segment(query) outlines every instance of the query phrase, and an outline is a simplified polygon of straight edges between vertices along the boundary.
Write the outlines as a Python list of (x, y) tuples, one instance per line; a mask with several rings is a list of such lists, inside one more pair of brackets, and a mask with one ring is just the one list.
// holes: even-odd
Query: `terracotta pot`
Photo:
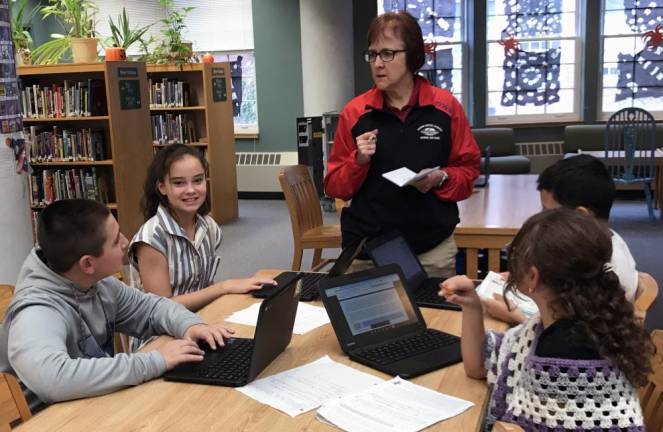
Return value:
[(71, 44), (73, 63), (92, 63), (98, 61), (97, 46), (97, 38), (71, 38)]
[(126, 51), (124, 48), (116, 47), (110, 47), (105, 49), (105, 61), (124, 61), (127, 59), (126, 55)]

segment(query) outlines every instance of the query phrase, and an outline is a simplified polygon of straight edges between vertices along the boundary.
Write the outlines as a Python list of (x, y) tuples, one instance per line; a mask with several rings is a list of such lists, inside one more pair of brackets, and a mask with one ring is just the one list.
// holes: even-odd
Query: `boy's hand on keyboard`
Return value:
[(222, 285), (224, 294), (244, 294), (261, 288), (265, 285), (277, 285), (276, 281), (267, 278), (251, 277), (252, 278), (238, 279), (231, 279), (218, 283)]
[(474, 282), (466, 276), (455, 276), (440, 283), (440, 288), (439, 295), (444, 297), (448, 301), (460, 305), (465, 309), (473, 308), (481, 310), (481, 302), (475, 290)]
[(230, 338), (234, 333), (234, 331), (217, 324), (218, 325), (197, 324), (188, 328), (184, 335), (184, 339), (194, 342), (205, 341), (211, 349), (215, 349), (219, 346), (224, 346), (225, 344), (224, 339)]
[(182, 363), (202, 361), (204, 357), (204, 351), (199, 348), (196, 343), (190, 340), (177, 339), (169, 342), (163, 345), (158, 349), (165, 361), (167, 370), (171, 369)]

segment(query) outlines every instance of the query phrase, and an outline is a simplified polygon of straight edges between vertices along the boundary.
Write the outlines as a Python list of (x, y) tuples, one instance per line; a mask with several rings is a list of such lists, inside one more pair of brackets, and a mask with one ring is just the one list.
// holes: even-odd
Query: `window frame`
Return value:
[[(599, 37), (600, 51), (598, 62), (598, 74), (600, 80), (597, 86), (597, 92), (596, 96), (597, 106), (596, 111), (597, 121), (602, 122), (607, 122), (612, 114), (617, 111), (608, 112), (603, 110), (603, 98), (604, 88), (603, 71), (605, 64), (604, 58), (605, 50), (605, 43), (606, 39), (617, 38), (632, 37), (636, 39), (641, 39), (644, 33), (605, 35), (604, 32), (606, 9), (606, 4), (607, 0), (601, 0), (600, 28), (598, 36)], [(659, 121), (663, 120), (663, 109), (654, 111), (647, 109), (648, 112), (654, 117), (655, 121)], [(633, 98), (630, 107), (639, 107), (637, 104), (633, 104)], [(618, 87), (606, 87), (609, 89), (613, 88), (618, 90)], [(659, 7), (663, 7), (662, 3)], [(663, 106), (663, 101), (661, 105)]]
[(584, 79), (582, 75), (584, 59), (584, 38), (581, 0), (575, 0), (575, 23), (576, 27), (575, 36), (543, 36), (519, 38), (518, 42), (556, 41), (570, 40), (574, 42), (575, 56), (574, 69), (574, 84), (573, 111), (564, 113), (523, 114), (495, 115), (489, 115), (490, 106), (489, 75), (489, 64), (490, 44), (499, 42), (499, 39), (489, 39), (488, 34), (488, 26), (489, 16), (487, 12), (485, 21), (486, 33), (485, 54), (486, 65), (485, 78), (486, 78), (484, 119), (487, 126), (502, 125), (520, 125), (525, 126), (532, 123), (543, 124), (569, 123), (582, 121), (581, 101), (584, 90)]

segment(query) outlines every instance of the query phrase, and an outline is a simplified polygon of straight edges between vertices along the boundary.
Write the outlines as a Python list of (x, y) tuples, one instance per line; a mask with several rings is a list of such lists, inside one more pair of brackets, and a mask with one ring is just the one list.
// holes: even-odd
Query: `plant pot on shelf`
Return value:
[(15, 60), (16, 66), (30, 65), (31, 63), (31, 54), (30, 50), (26, 49), (19, 49), (15, 54)]
[(97, 62), (98, 58), (97, 49), (97, 38), (71, 38), (71, 45), (73, 61), (75, 63), (90, 63)]
[(109, 47), (105, 49), (105, 61), (122, 61), (126, 60), (126, 49), (119, 47)]

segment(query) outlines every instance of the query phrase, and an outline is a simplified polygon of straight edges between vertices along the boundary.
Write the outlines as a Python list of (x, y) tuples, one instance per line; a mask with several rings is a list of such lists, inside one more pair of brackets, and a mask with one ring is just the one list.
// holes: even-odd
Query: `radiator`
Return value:
[(563, 141), (551, 141), (549, 142), (531, 142), (517, 143), (516, 146), (519, 154), (525, 156), (530, 160), (531, 166), (530, 174), (539, 174), (547, 167), (559, 160), (563, 157)]
[(298, 162), (298, 156), (297, 152), (236, 152), (236, 163), (238, 187), (238, 192), (281, 192), (278, 176), (279, 172), (286, 166), (296, 165)]

